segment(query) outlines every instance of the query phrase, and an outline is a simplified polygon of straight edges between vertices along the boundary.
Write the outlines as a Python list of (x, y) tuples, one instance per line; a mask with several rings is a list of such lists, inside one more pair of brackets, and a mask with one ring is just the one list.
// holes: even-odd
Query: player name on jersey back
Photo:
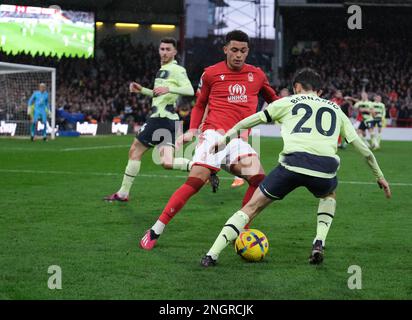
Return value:
[(312, 101), (325, 103), (332, 107), (336, 109), (340, 109), (340, 108), (337, 104), (332, 101), (328, 100), (312, 95), (294, 95), (292, 99), (291, 98), (291, 103), (296, 104), (300, 102), (303, 102), (308, 100)]
[(337, 154), (337, 145), (339, 133), (350, 142), (356, 138), (357, 134), (350, 121), (337, 104), (333, 102), (319, 97), (314, 94), (299, 94), (283, 98), (272, 103), (268, 107), (261, 115), (262, 119), (266, 122), (278, 121), (282, 125), (281, 132), (284, 143), (283, 149), (279, 157), (279, 162), (292, 171), (324, 178), (331, 178), (335, 176), (338, 169), (340, 160)]

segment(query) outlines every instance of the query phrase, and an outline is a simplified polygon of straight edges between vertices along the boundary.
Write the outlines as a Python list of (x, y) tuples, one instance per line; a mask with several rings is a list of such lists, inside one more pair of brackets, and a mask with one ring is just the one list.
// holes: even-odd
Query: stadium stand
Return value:
[[(133, 125), (140, 125), (144, 123), (150, 110), (150, 99), (142, 95), (129, 95), (127, 82), (136, 81), (150, 87), (154, 80), (155, 71), (160, 67), (156, 45), (132, 44), (128, 35), (124, 36), (108, 37), (101, 41), (96, 49), (95, 59), (89, 59), (46, 56), (32, 56), (25, 53), (15, 56), (7, 55), (0, 51), (0, 60), (9, 62), (33, 64), (57, 68), (57, 108), (67, 113), (82, 114), (85, 120), (102, 123), (116, 121)], [(278, 93), (282, 88), (290, 87), (290, 79), (297, 68), (308, 66), (316, 68), (327, 81), (323, 97), (332, 98), (335, 90), (341, 90), (344, 95), (357, 98), (364, 86), (368, 92), (381, 94), (387, 109), (388, 126), (412, 127), (412, 58), (408, 51), (409, 46), (402, 42), (387, 40), (384, 43), (374, 39), (363, 40), (349, 39), (333, 39), (321, 43), (312, 50), (295, 53), (286, 69), (286, 75), (276, 88)], [(194, 85), (196, 85), (204, 66), (212, 63), (193, 63), (190, 59), (187, 68), (189, 77)], [(255, 55), (251, 55), (251, 59), (263, 68), (267, 74), (271, 73), (270, 64)], [(183, 101), (178, 111), (187, 122), (189, 118), (187, 112), (191, 101)], [(197, 50), (213, 45), (209, 42), (195, 45), (192, 54), (196, 55)], [(214, 53), (213, 59), (217, 61), (221, 59), (219, 50), (206, 50)], [(217, 40), (215, 46), (221, 47), (221, 43)]]
[(130, 95), (128, 91), (128, 83), (133, 80), (141, 83), (145, 86), (151, 86), (154, 79), (154, 73), (159, 64), (156, 46), (139, 44), (133, 48), (128, 37), (112, 37), (102, 41), (96, 51), (96, 59), (64, 58), (59, 59), (52, 56), (33, 56), (23, 53), (16, 56), (10, 56), (0, 52), (0, 60), (10, 62), (28, 64), (34, 64), (42, 66), (49, 66), (57, 68), (57, 108), (69, 113), (82, 113), (86, 120), (95, 120), (99, 122), (110, 122), (116, 117), (120, 117), (123, 122), (135, 122), (141, 125), (145, 120), (150, 108), (150, 100), (146, 97), (141, 95), (137, 96)]
[(331, 99), (336, 90), (342, 90), (344, 95), (358, 98), (364, 87), (370, 94), (381, 94), (387, 109), (387, 118), (393, 119), (390, 124), (405, 127), (412, 126), (411, 112), (412, 106), (412, 58), (409, 51), (410, 46), (403, 41), (387, 39), (383, 42), (373, 38), (365, 39), (336, 39), (326, 40), (311, 50), (295, 53), (288, 67), (289, 72), (283, 81), (284, 86), (288, 85), (294, 71), (298, 68), (310, 66), (320, 71), (322, 76), (326, 81), (324, 96)]

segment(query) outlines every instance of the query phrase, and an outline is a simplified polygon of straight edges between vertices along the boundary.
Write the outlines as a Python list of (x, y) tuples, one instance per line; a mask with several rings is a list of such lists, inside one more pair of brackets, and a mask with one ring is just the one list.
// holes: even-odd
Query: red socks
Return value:
[(165, 224), (168, 224), (173, 217), (179, 212), (190, 198), (200, 190), (205, 183), (202, 179), (194, 177), (189, 177), (185, 183), (178, 189), (174, 193), (169, 200), (165, 208), (159, 218), (160, 221)]
[[(174, 193), (169, 200), (165, 208), (159, 218), (160, 221), (166, 225), (184, 206), (188, 200), (202, 188), (205, 183), (202, 179), (194, 177), (189, 177), (185, 183), (178, 189)], [(250, 200), (257, 187), (258, 187), (261, 181), (265, 178), (265, 174), (259, 174), (254, 176), (253, 176), (248, 180), (249, 186), (246, 192), (242, 202), (242, 207)]]
[[(255, 191), (259, 185), (263, 180), (265, 177), (265, 175), (263, 174), (259, 174), (254, 176), (253, 176), (248, 180), (249, 186), (246, 192), (242, 201), (242, 207), (246, 205), (252, 197)], [(243, 228), (248, 229), (249, 229), (251, 221)]]
[(248, 180), (249, 186), (244, 196), (242, 203), (242, 207), (252, 198), (253, 194), (259, 185), (263, 180), (265, 177), (265, 175), (263, 174), (258, 174), (254, 176), (253, 176)]

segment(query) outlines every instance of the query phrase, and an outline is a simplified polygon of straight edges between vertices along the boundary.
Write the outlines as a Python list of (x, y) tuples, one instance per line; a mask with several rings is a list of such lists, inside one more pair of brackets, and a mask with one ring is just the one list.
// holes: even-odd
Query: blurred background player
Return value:
[(280, 90), (279, 94), (280, 98), (282, 98), (286, 97), (290, 95), (289, 89), (288, 88), (284, 88)]
[(129, 151), (129, 159), (125, 171), (121, 187), (117, 192), (104, 198), (107, 201), (128, 201), (131, 187), (135, 178), (139, 174), (141, 163), (141, 159), (145, 152), (154, 146), (158, 147), (162, 166), (166, 169), (176, 169), (184, 171), (189, 171), (192, 164), (190, 160), (183, 158), (174, 158), (174, 152), (176, 128), (178, 124), (179, 117), (175, 109), (177, 100), (179, 96), (190, 96), (194, 95), (194, 91), (190, 81), (187, 76), (185, 68), (178, 65), (175, 59), (177, 52), (177, 41), (173, 38), (164, 38), (160, 41), (159, 52), (161, 67), (156, 75), (153, 90), (143, 87), (138, 83), (132, 82), (129, 88), (131, 93), (140, 93), (148, 96), (153, 97), (151, 109), (152, 113), (150, 117), (139, 131)]
[(315, 197), (320, 198), (317, 216), (317, 231), (313, 242), (312, 251), (308, 261), (312, 264), (319, 264), (323, 262), (323, 256), (325, 241), (335, 213), (337, 180), (336, 175), (340, 162), (337, 152), (337, 138), (339, 133), (363, 155), (377, 180), (379, 187), (383, 188), (387, 198), (391, 198), (391, 192), (388, 184), (383, 175), (373, 154), (356, 133), (351, 122), (336, 104), (318, 97), (321, 92), (322, 81), (320, 75), (312, 69), (307, 68), (297, 71), (293, 81), (295, 95), (281, 99), (269, 105), (265, 111), (259, 112), (243, 120), (227, 132), (212, 149), (218, 149), (225, 146), (232, 137), (236, 137), (239, 131), (250, 128), (262, 123), (268, 123), (278, 120), (282, 125), (282, 137), (285, 145), (279, 156), (279, 164), (263, 181), (253, 195), (250, 201), (232, 216), (226, 223), (210, 250), (201, 260), (201, 265), (205, 267), (214, 266), (222, 250), (232, 241), (236, 239), (245, 225), (273, 201), (282, 199), (295, 189), (302, 186), (306, 187)]
[[(226, 60), (206, 68), (201, 78), (197, 100), (192, 112), (190, 130), (179, 138), (177, 144), (191, 141), (202, 123), (202, 129), (193, 159), (194, 163), (187, 180), (171, 197), (157, 221), (145, 234), (140, 242), (142, 249), (151, 250), (169, 222), (184, 206), (188, 200), (200, 190), (213, 172), (218, 172), (223, 164), (225, 169), (232, 174), (243, 178), (250, 184), (241, 203), (246, 203), (264, 178), (264, 170), (260, 163), (257, 153), (250, 145), (241, 138), (235, 139), (226, 148), (216, 155), (209, 152), (210, 147), (230, 128), (239, 121), (255, 113), (258, 102), (258, 96), (261, 91), (266, 102), (272, 102), (278, 98), (270, 85), (264, 72), (259, 68), (245, 63), (249, 50), (249, 38), (247, 34), (239, 30), (233, 30), (226, 35), (224, 50)], [(208, 105), (208, 113), (203, 122), (204, 114)]]
[[(357, 120), (361, 121), (357, 129), (358, 134), (366, 145), (371, 148), (371, 144), (368, 141), (366, 131), (371, 128), (371, 121), (373, 121), (373, 114), (372, 116), (373, 111), (372, 107), (371, 102), (368, 97), (368, 93), (362, 90), (361, 95), (361, 100), (357, 101), (354, 106), (354, 109), (358, 111), (358, 116)], [(371, 135), (371, 143), (374, 137)]]
[(48, 92), (46, 90), (46, 83), (39, 83), (39, 90), (34, 91), (28, 102), (28, 107), (27, 114), (32, 118), (31, 129), (31, 141), (35, 141), (34, 140), (36, 129), (37, 122), (40, 118), (43, 125), (44, 125), (42, 137), (45, 142), (47, 139), (47, 116), (50, 111), (49, 98)]
[[(380, 147), (382, 128), (384, 124), (386, 114), (386, 110), (385, 106), (382, 102), (382, 98), (381, 95), (377, 94), (374, 97), (374, 101), (372, 102), (372, 106), (374, 111), (374, 115), (373, 120), (371, 125), (371, 129), (373, 132), (375, 136), (375, 140), (373, 144), (373, 149), (376, 150), (380, 148)], [(377, 135), (375, 132), (375, 127), (379, 128), (378, 129)]]

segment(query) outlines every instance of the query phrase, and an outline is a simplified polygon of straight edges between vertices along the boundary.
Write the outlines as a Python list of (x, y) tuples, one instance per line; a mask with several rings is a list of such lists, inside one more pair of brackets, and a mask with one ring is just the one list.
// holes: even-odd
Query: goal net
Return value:
[[(56, 106), (55, 108), (56, 81), (56, 73), (55, 68), (51, 68), (29, 65), (0, 62), (0, 135), (19, 136), (26, 136), (30, 135), (30, 119), (27, 113), (28, 101), (35, 90), (39, 90), (39, 84), (44, 83), (49, 96), (49, 101), (50, 111), (47, 121), (47, 132), (54, 140), (56, 131), (51, 128), (55, 128)], [(36, 130), (41, 131), (44, 125), (39, 121), (36, 125)]]

